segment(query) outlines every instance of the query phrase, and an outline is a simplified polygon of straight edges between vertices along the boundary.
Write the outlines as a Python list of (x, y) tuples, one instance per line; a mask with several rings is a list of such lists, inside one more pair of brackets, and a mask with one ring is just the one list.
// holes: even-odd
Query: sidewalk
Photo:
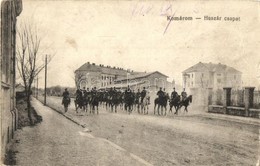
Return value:
[(148, 165), (150, 164), (137, 156), (114, 144), (108, 140), (94, 137), (89, 130), (83, 128), (71, 122), (49, 108), (44, 106), (37, 100), (33, 99), (32, 104), (39, 114), (43, 117), (43, 121), (35, 127), (26, 127), (18, 131), (16, 135), (17, 143), (14, 150), (19, 152), (16, 155), (17, 165), (23, 165), (27, 166), (36, 165), (86, 165), (116, 165), (120, 166), (125, 165)]

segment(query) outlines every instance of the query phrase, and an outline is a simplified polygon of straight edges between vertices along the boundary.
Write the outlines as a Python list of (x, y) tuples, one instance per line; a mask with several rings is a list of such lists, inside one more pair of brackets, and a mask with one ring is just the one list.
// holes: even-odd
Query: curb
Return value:
[[(201, 117), (208, 118), (217, 119), (219, 120), (230, 121), (238, 123), (240, 123), (248, 125), (260, 126), (260, 123), (252, 121), (250, 123), (250, 119), (245, 119), (243, 120), (239, 119), (235, 119), (231, 117), (218, 117), (213, 115), (213, 116), (202, 114), (200, 114)], [(211, 112), (210, 114), (212, 114)]]
[(67, 119), (80, 126), (83, 128), (84, 128), (86, 127), (75, 120), (68, 116), (62, 113), (58, 110), (46, 104), (45, 106), (40, 100), (36, 99), (38, 101), (43, 104), (43, 106), (47, 107), (53, 110), (63, 116)]

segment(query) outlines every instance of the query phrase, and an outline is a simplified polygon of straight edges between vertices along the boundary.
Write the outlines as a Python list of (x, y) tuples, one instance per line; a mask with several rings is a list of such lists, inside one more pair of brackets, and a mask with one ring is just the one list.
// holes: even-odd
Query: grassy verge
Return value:
[[(42, 117), (41, 116), (37, 114), (36, 110), (32, 107), (31, 108), (32, 118), (32, 122), (29, 121), (28, 114), (27, 105), (25, 97), (21, 97), (16, 99), (16, 107), (18, 111), (18, 129), (22, 129), (23, 127), (30, 126), (34, 126), (42, 121)], [(16, 165), (16, 158), (15, 156), (18, 151), (13, 150), (17, 143), (18, 145), (19, 141), (17, 138), (13, 138), (15, 139), (11, 140), (7, 147), (5, 155), (4, 164), (7, 165)]]

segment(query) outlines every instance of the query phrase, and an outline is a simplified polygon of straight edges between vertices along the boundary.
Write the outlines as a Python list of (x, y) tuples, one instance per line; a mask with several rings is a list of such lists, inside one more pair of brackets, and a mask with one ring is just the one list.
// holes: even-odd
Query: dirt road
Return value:
[[(66, 114), (74, 119), (91, 131), (91, 134), (97, 138), (103, 138), (110, 141), (154, 165), (255, 165), (259, 159), (259, 126), (229, 121), (206, 118), (196, 115), (175, 116), (171, 115), (166, 117), (150, 115), (140, 115), (136, 112), (130, 115), (123, 111), (119, 111), (119, 113), (112, 113), (100, 107), (99, 115), (95, 115), (83, 112), (77, 114), (72, 106)], [(63, 111), (61, 105), (61, 99), (53, 97), (48, 99), (48, 105), (54, 107), (58, 110)]]

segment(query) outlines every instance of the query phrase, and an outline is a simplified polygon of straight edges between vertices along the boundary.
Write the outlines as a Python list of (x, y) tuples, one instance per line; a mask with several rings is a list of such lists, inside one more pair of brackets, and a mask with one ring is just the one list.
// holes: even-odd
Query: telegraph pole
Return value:
[(44, 105), (46, 105), (46, 96), (47, 82), (47, 54), (45, 57), (45, 86), (44, 99)]

